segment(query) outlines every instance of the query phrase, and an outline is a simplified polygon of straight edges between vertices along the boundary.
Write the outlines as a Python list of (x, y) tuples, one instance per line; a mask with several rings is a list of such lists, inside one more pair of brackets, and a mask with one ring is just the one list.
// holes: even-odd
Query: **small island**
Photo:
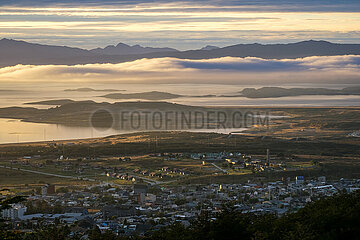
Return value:
[(58, 99), (54, 100), (49, 100), (34, 102), (29, 102), (24, 104), (31, 105), (47, 105), (60, 106), (66, 104), (72, 103), (76, 102), (70, 99)]
[(359, 86), (355, 87), (349, 87), (341, 89), (314, 88), (293, 88), (271, 87), (264, 87), (256, 89), (254, 88), (245, 88), (240, 92), (241, 96), (249, 98), (275, 98), (292, 96), (315, 95), (360, 95), (360, 87)]
[(178, 97), (183, 97), (183, 95), (174, 94), (165, 92), (153, 91), (150, 92), (134, 93), (125, 94), (121, 93), (117, 93), (109, 94), (101, 96), (102, 97), (112, 99), (133, 99), (152, 100), (162, 100), (180, 98)]
[(85, 88), (78, 88), (74, 89), (66, 89), (63, 91), (70, 92), (113, 92), (126, 91), (126, 90), (110, 89), (101, 89)]

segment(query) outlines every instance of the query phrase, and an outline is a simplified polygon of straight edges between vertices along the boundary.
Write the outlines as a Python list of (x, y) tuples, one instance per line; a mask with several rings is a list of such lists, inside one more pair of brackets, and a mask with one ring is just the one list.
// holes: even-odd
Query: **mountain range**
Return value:
[(101, 55), (125, 55), (140, 54), (144, 54), (158, 52), (177, 52), (178, 50), (171, 48), (161, 48), (143, 47), (139, 45), (130, 46), (126, 44), (122, 43), (120, 43), (115, 46), (114, 45), (110, 45), (104, 48), (98, 48), (90, 50), (90, 52)]
[(325, 41), (316, 41), (312, 40), (285, 44), (239, 44), (220, 48), (209, 45), (201, 49), (197, 50), (179, 51), (172, 48), (159, 48), (143, 47), (139, 45), (131, 46), (121, 43), (103, 48), (98, 48), (89, 50), (64, 46), (56, 46), (37, 44), (9, 39), (3, 38), (0, 42), (0, 67), (11, 66), (21, 64), (41, 65), (46, 64), (64, 64), (69, 65), (95, 63), (117, 63), (131, 61), (144, 58), (152, 58), (171, 57), (183, 59), (209, 59), (229, 56), (232, 57), (257, 57), (267, 59), (291, 59), (312, 56), (356, 55), (360, 55), (360, 44), (345, 44), (333, 43)]

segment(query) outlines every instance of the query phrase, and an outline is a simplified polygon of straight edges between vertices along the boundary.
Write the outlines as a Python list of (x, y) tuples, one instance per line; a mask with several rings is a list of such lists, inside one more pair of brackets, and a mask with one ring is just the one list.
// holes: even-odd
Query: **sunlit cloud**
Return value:
[(20, 65), (0, 69), (0, 82), (47, 82), (51, 81), (64, 82), (90, 82), (103, 83), (107, 82), (126, 83), (212, 83), (235, 84), (252, 84), (257, 83), (261, 84), (290, 83), (360, 83), (360, 56), (354, 55), (347, 56), (317, 57), (298, 58), (300, 59), (267, 60), (259, 58), (250, 57), (244, 58), (237, 58), (229, 57), (205, 60), (187, 60), (173, 58), (143, 59), (130, 62), (115, 64), (91, 64), (70, 66), (60, 65), (44, 65), (40, 66)]
[(297, 0), (296, 2), (283, 0), (279, 0), (275, 1), (271, 0), (243, 0), (239, 1), (235, 0), (159, 0), (120, 0), (116, 1), (110, 0), (104, 0), (100, 1), (96, 0), (39, 0), (35, 1), (27, 0), (1, 0), (0, 6), (25, 7), (56, 7), (64, 9), (71, 7), (81, 6), (92, 9), (96, 9), (100, 6), (103, 8), (115, 8), (126, 9), (130, 7), (135, 7), (141, 9), (146, 8), (159, 9), (170, 8), (175, 9), (183, 7), (194, 8), (198, 6), (202, 6), (208, 8), (241, 8), (248, 11), (250, 10), (257, 11), (269, 10), (278, 11), (294, 11), (298, 10), (305, 11), (327, 11), (331, 10), (340, 11), (358, 11), (359, 2), (356, 0), (349, 0), (345, 1), (339, 0), (329, 0), (325, 2), (322, 0)]
[(207, 1), (198, 0), (194, 1), (172, 1), (162, 0), (144, 1), (140, 0), (128, 1), (54, 1), (48, 0), (38, 1), (14, 0), (14, 1), (0, 1), (0, 31), (2, 37), (12, 38), (46, 44), (56, 44), (87, 48), (103, 47), (107, 45), (123, 42), (131, 45), (140, 44), (156, 47), (168, 46), (182, 50), (209, 44), (221, 46), (259, 41), (263, 43), (290, 42), (312, 39), (351, 43), (358, 43), (360, 36), (360, 3), (356, 1), (347, 1), (333, 0), (325, 2), (318, 0), (313, 1), (303, 0), (290, 4), (286, 1), (255, 0), (251, 1), (223, 1), (219, 0)]

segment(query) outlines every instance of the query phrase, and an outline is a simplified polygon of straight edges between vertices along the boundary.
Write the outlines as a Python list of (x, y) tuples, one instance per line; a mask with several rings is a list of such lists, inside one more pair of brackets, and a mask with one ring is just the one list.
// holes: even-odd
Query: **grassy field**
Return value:
[(0, 159), (15, 159), (20, 157), (38, 155), (56, 158), (62, 155), (70, 157), (92, 157), (111, 156), (134, 155), (141, 155), (167, 152), (171, 153), (190, 152), (208, 152), (231, 151), (238, 151), (250, 154), (264, 154), (267, 148), (270, 148), (273, 154), (282, 154), (286, 155), (301, 154), (321, 155), (330, 156), (356, 156), (360, 155), (360, 138), (344, 136), (338, 137), (327, 137), (319, 136), (314, 133), (312, 138), (290, 138), (285, 134), (279, 137), (274, 136), (270, 134), (258, 136), (248, 135), (232, 135), (230, 138), (228, 135), (212, 133), (169, 132), (148, 132), (146, 133), (137, 133), (120, 135), (97, 139), (66, 141), (58, 141), (56, 146), (52, 143), (17, 144), (9, 145), (0, 145)]
[[(218, 163), (217, 165), (226, 170), (227, 174), (224, 173), (210, 164), (203, 165), (201, 160), (195, 160), (187, 158), (179, 158), (175, 160), (165, 160), (166, 157), (153, 156), (149, 155), (140, 155), (136, 156), (131, 156), (131, 161), (124, 162), (120, 161), (118, 157), (103, 157), (96, 159), (84, 159), (79, 163), (78, 159), (72, 159), (60, 161), (51, 161), (48, 159), (42, 159), (32, 160), (30, 165), (22, 166), (21, 161), (13, 162), (12, 167), (83, 178), (89, 178), (94, 179), (98, 182), (106, 182), (124, 185), (131, 184), (133, 182), (106, 176), (104, 172), (126, 174), (152, 180), (161, 184), (179, 185), (184, 184), (232, 183), (244, 183), (248, 181), (259, 182), (281, 180), (291, 177), (293, 180), (296, 175), (302, 175), (309, 179), (321, 176), (325, 176), (329, 179), (350, 178), (360, 178), (360, 157), (354, 157), (310, 155), (292, 155), (292, 157), (280, 157), (272, 155), (272, 164), (286, 162), (286, 170), (277, 170), (270, 172), (254, 172), (250, 169), (243, 169), (235, 170), (228, 167), (224, 164)], [(86, 182), (79, 180), (66, 179), (35, 174), (14, 170), (4, 169), (0, 168), (3, 177), (0, 183), (0, 186), (20, 186), (31, 185), (32, 187), (46, 183), (52, 183), (60, 186), (94, 184), (94, 182)], [(161, 173), (166, 173), (160, 170), (164, 167), (170, 168), (165, 179), (154, 176), (142, 175), (142, 171)], [(172, 169), (181, 169), (187, 173), (183, 175), (176, 173), (168, 173)], [(88, 166), (80, 173), (76, 172), (79, 166)], [(9, 162), (2, 160), (0, 164), (10, 166)], [(253, 155), (258, 159), (265, 158), (265, 155)], [(62, 168), (66, 166), (66, 171)], [(139, 170), (135, 173), (135, 169)]]
[(47, 183), (51, 184), (55, 184), (59, 186), (84, 185), (90, 184), (89, 182), (69, 179), (60, 178), (52, 176), (48, 176), (39, 174), (30, 173), (12, 169), (8, 169), (0, 168), (0, 188), (12, 187), (16, 186), (17, 187), (32, 188), (42, 186)]

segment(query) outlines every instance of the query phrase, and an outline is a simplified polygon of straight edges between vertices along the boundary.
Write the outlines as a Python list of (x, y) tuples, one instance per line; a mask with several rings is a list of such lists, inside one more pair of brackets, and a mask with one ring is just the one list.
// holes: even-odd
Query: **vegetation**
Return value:
[[(26, 191), (38, 187), (42, 186), (46, 183), (51, 184), (56, 184), (57, 186), (61, 186), (86, 185), (90, 183), (82, 180), (73, 179), (61, 178), (53, 176), (49, 176), (40, 174), (32, 173), (21, 171), (14, 167), (14, 169), (10, 169), (0, 168), (0, 187), (14, 188), (15, 187), (19, 189), (23, 188), (22, 190)], [(5, 162), (1, 162), (0, 164), (2, 164)], [(20, 164), (18, 167), (22, 167)], [(59, 192), (62, 192), (61, 188)], [(41, 170), (42, 169), (36, 169)]]
[(291, 213), (280, 217), (273, 215), (264, 215), (242, 214), (236, 211), (232, 208), (226, 208), (225, 211), (216, 216), (216, 220), (212, 220), (206, 212), (201, 216), (187, 229), (180, 224), (175, 224), (158, 232), (154, 233), (149, 239), (211, 239), (357, 239), (360, 233), (360, 229), (358, 227), (360, 223), (360, 191), (352, 194), (343, 194), (320, 200), (307, 206), (295, 213)]
[(250, 154), (264, 154), (264, 149), (270, 148), (273, 154), (282, 154), (288, 156), (292, 154), (303, 154), (333, 156), (358, 156), (360, 153), (360, 138), (325, 138), (313, 140), (311, 139), (291, 139), (279, 137), (248, 136), (238, 135), (229, 138), (228, 135), (212, 133), (201, 133), (179, 132), (150, 132), (119, 135), (96, 139), (85, 140), (59, 141), (55, 143), (45, 143), (0, 145), (0, 158), (18, 157), (40, 155), (57, 157), (61, 155), (70, 157), (101, 156), (110, 156), (130, 154), (150, 154), (156, 152), (166, 152), (170, 153), (189, 152), (208, 152), (231, 151), (241, 151)]
[[(25, 201), (26, 198), (23, 196), (12, 196), (8, 197), (0, 197), (0, 212), (11, 207), (11, 204), (15, 204), (20, 202)], [(7, 189), (1, 189), (0, 192), (7, 191), (9, 190)]]

